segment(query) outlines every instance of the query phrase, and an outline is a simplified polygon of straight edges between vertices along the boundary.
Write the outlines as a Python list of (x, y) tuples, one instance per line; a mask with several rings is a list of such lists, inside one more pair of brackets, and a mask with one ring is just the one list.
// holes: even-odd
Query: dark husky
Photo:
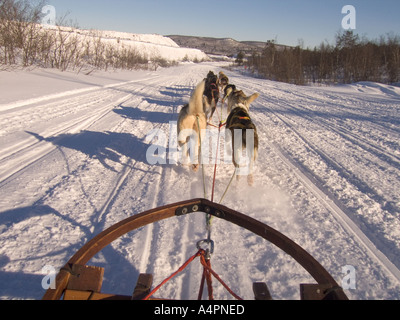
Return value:
[(217, 105), (219, 100), (218, 77), (211, 71), (210, 71), (207, 76), (205, 80), (205, 87), (203, 101), (204, 113), (205, 113), (208, 120), (212, 118), (216, 110)]
[[(248, 97), (241, 90), (237, 90), (234, 85), (228, 85), (225, 89), (225, 93), (224, 100), (227, 100), (229, 116), (226, 123), (226, 128), (230, 130), (232, 142), (232, 159), (236, 168), (236, 172), (238, 179), (240, 175), (248, 175), (248, 184), (252, 186), (254, 182), (253, 175), (254, 164), (258, 155), (258, 146), (259, 142), (257, 130), (255, 125), (252, 121), (249, 112), (250, 104), (256, 100), (260, 95), (256, 93)], [(243, 158), (242, 153), (246, 148), (246, 157), (247, 155), (245, 170), (243, 167)], [(241, 141), (235, 141), (235, 137), (241, 139)], [(227, 142), (231, 138), (227, 134)]]
[(219, 71), (218, 84), (218, 85), (222, 91), (224, 90), (229, 83), (229, 78), (221, 71), (220, 73)]

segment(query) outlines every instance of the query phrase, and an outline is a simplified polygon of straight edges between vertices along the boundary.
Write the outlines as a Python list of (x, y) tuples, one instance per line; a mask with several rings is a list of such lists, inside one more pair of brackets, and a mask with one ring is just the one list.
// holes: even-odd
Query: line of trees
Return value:
[(157, 68), (157, 66), (168, 66), (169, 62), (159, 57), (148, 57), (131, 47), (103, 41), (101, 34), (94, 31), (90, 34), (80, 34), (75, 28), (61, 27), (65, 22), (65, 17), (61, 18), (56, 26), (41, 25), (42, 10), (45, 1), (23, 0), (0, 0), (0, 67), (7, 68), (18, 66), (26, 67), (33, 66), (56, 68), (64, 71), (68, 69), (88, 72), (98, 69), (106, 70), (110, 68), (116, 69)]
[(249, 68), (260, 76), (273, 80), (302, 85), (312, 83), (349, 83), (361, 81), (369, 81), (387, 83), (400, 82), (400, 36), (389, 34), (375, 41), (363, 39), (349, 30), (336, 35), (336, 45), (324, 43), (313, 49), (304, 49), (300, 46), (294, 47), (278, 47), (272, 40), (261, 53), (253, 53), (246, 63)]

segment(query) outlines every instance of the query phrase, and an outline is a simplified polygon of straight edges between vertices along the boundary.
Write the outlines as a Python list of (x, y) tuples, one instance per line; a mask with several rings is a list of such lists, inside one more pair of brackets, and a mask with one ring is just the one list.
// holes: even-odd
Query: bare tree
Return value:
[(372, 41), (365, 38), (362, 39), (352, 31), (348, 31), (336, 34), (336, 45), (331, 45), (325, 42), (313, 49), (304, 49), (300, 46), (293, 48), (286, 48), (278, 50), (273, 42), (268, 43), (262, 54), (254, 53), (248, 60), (247, 65), (260, 75), (269, 79), (297, 84), (314, 83), (348, 83), (360, 81), (371, 81), (387, 83), (392, 83), (400, 81), (400, 37), (393, 35), (382, 36), (380, 41)]

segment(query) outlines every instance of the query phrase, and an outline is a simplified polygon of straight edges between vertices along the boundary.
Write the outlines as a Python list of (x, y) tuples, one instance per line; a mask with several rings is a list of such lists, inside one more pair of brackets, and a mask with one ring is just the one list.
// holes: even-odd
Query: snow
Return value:
[(128, 71), (109, 72), (105, 71), (96, 71), (88, 75), (71, 71), (60, 71), (56, 69), (47, 69), (35, 68), (27, 72), (24, 70), (14, 69), (7, 72), (2, 72), (2, 77), (0, 77), (0, 86), (2, 90), (0, 98), (1, 111), (18, 107), (36, 102), (63, 97), (70, 95), (91, 91), (108, 85), (111, 86), (130, 81), (141, 80), (147, 75), (153, 77), (153, 72), (141, 71), (135, 71), (135, 73)]
[(154, 44), (179, 48), (179, 46), (170, 38), (157, 34), (138, 34), (125, 32), (104, 30), (92, 30), (78, 29), (69, 27), (46, 25), (47, 29), (59, 30), (63, 32), (80, 34), (79, 35), (88, 37), (99, 36), (104, 39), (110, 39), (118, 41), (123, 40), (131, 41), (136, 42), (142, 42)]
[(72, 34), (78, 38), (83, 45), (90, 39), (95, 40), (100, 39), (103, 44), (110, 45), (116, 49), (133, 49), (139, 52), (150, 60), (162, 58), (170, 62), (193, 61), (206, 61), (210, 59), (205, 53), (198, 49), (179, 47), (171, 38), (156, 34), (138, 34), (122, 32), (112, 31), (93, 30), (77, 29), (69, 27), (50, 26), (46, 26), (46, 29), (53, 29), (54, 31), (68, 34)]
[[(0, 298), (5, 299), (40, 299), (46, 291), (42, 287), (45, 265), (60, 269), (80, 247), (100, 232), (128, 217), (159, 206), (204, 196), (201, 172), (193, 173), (186, 167), (169, 163), (150, 165), (145, 157), (150, 144), (148, 134), (155, 128), (170, 136), (170, 121), (176, 121), (181, 106), (187, 102), (194, 87), (211, 69), (216, 73), (223, 69), (234, 84), (248, 94), (259, 92), (261, 97), (252, 104), (251, 112), (259, 131), (260, 147), (253, 188), (243, 179), (234, 182), (222, 204), (266, 223), (291, 238), (314, 256), (340, 284), (344, 278), (343, 268), (350, 265), (356, 269), (356, 289), (345, 290), (351, 299), (400, 299), (400, 88), (371, 82), (329, 87), (302, 87), (248, 77), (225, 69), (219, 63), (181, 64), (156, 71), (98, 72), (88, 75), (37, 69), (25, 71), (0, 72), (0, 276)], [(131, 295), (139, 273), (153, 273), (155, 286), (175, 271), (196, 251), (196, 243), (206, 236), (204, 215), (199, 213), (157, 223), (128, 234), (104, 249), (89, 264), (106, 268), (103, 291)], [(308, 274), (288, 256), (258, 237), (222, 220), (214, 219), (212, 234), (216, 246), (212, 261), (213, 268), (232, 289), (245, 299), (253, 299), (252, 282), (267, 282), (274, 299), (299, 299), (299, 283), (315, 283)], [(158, 295), (176, 299), (196, 299), (201, 276), (200, 263), (195, 261), (185, 272), (162, 288)], [(220, 164), (217, 171), (216, 200), (222, 196), (233, 172), (232, 165)], [(215, 283), (214, 292), (216, 299), (231, 299), (229, 293)], [(207, 188), (210, 194), (213, 165), (205, 167)]]

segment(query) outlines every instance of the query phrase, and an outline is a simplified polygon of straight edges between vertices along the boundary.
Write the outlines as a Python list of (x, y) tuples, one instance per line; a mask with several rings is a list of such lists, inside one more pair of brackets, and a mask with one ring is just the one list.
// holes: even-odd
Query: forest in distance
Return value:
[(336, 43), (332, 45), (324, 42), (313, 50), (309, 49), (304, 49), (300, 46), (279, 48), (274, 41), (270, 41), (261, 53), (254, 53), (242, 62), (253, 72), (263, 78), (300, 85), (317, 83), (322, 84), (333, 84), (338, 83), (345, 84), (364, 81), (378, 82), (388, 84), (400, 82), (400, 36), (392, 34), (388, 34), (374, 41), (362, 38), (352, 30), (348, 30), (336, 35)]

